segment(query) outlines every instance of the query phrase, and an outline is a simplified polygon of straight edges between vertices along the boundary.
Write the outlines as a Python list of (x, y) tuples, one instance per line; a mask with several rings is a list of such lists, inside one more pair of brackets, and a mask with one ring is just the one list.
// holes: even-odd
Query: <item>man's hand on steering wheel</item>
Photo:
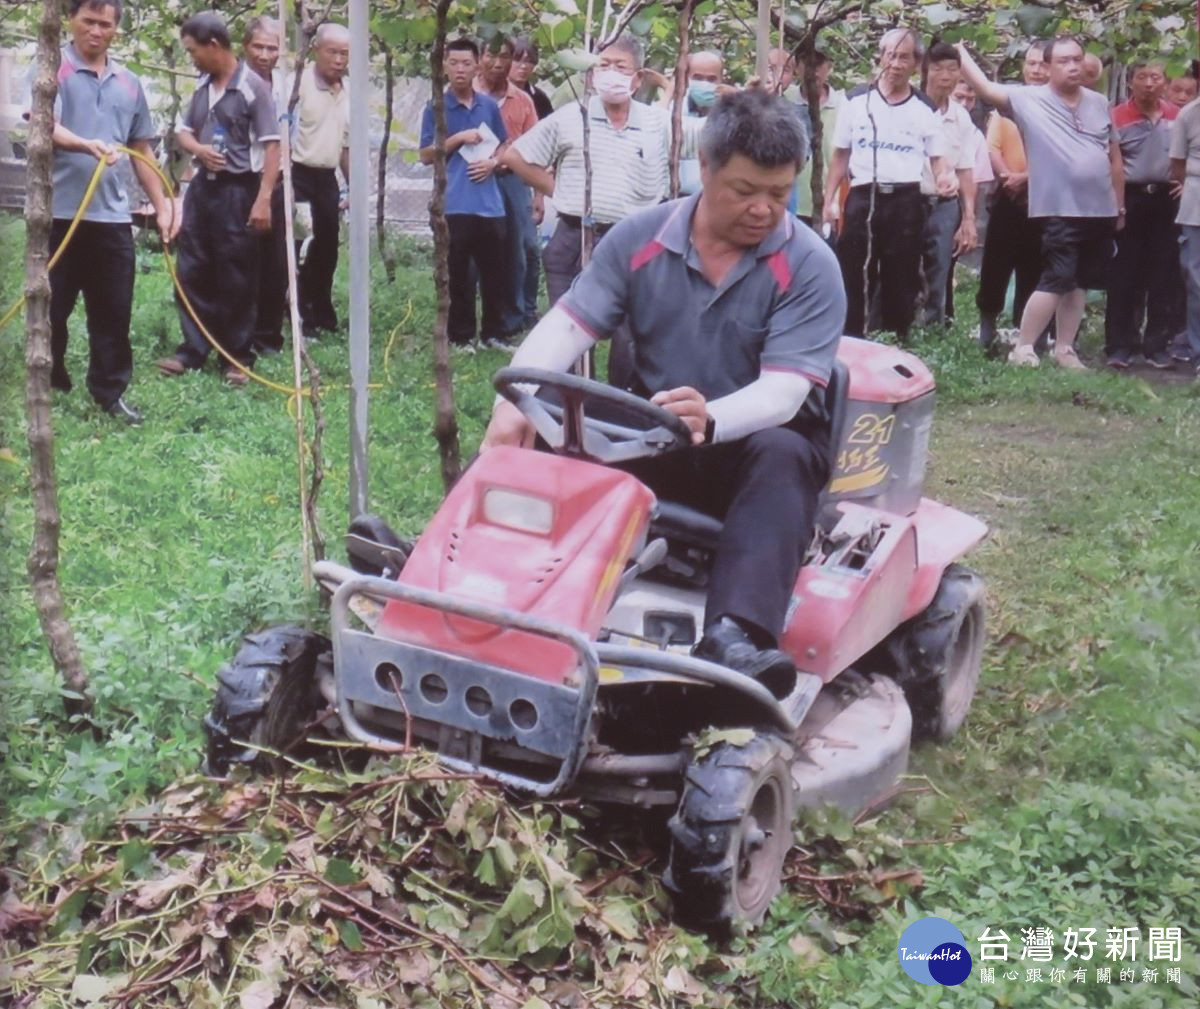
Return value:
[(500, 400), (494, 407), (493, 413), (480, 448), (481, 452), (499, 446), (531, 448), (534, 444), (535, 432), (532, 424), (516, 406), (507, 400)]
[(691, 432), (692, 443), (698, 446), (706, 441), (706, 432), (709, 416), (705, 397), (692, 387), (684, 386), (657, 393), (651, 397), (650, 402), (659, 406), (682, 419), (687, 425)]

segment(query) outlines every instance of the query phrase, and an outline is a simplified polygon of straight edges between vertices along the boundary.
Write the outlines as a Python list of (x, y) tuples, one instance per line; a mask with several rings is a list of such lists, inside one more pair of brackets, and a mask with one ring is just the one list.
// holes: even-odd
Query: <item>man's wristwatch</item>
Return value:
[(710, 415), (707, 417), (704, 434), (704, 444), (713, 444), (715, 433), (715, 418)]

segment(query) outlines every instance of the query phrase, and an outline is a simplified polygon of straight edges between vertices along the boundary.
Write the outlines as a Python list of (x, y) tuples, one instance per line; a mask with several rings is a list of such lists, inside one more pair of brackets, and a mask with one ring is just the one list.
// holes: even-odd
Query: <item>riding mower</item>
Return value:
[(532, 796), (572, 796), (669, 815), (669, 858), (664, 880), (682, 922), (709, 931), (761, 920), (778, 888), (797, 807), (831, 803), (855, 812), (882, 800), (905, 770), (911, 742), (949, 738), (963, 722), (976, 688), (984, 640), (984, 592), (981, 578), (955, 561), (987, 533), (982, 522), (922, 496), (934, 397), (933, 376), (916, 357), (895, 348), (845, 337), (823, 405), (831, 421), (832, 469), (780, 643), (800, 670), (796, 688), (782, 701), (750, 677), (690, 655), (703, 629), (704, 592), (721, 521), (675, 502), (659, 501), (637, 478), (609, 465), (689, 446), (689, 430), (675, 415), (621, 390), (576, 376), (509, 367), (495, 375), (494, 386), (533, 422), (543, 450), (502, 447), (483, 453), (468, 467), (416, 543), (405, 543), (374, 516), (354, 521), (346, 541), (352, 568), (321, 561), (315, 573), (331, 593), (331, 636), (291, 626), (250, 634), (233, 662), (222, 669), (207, 727), (209, 770), (224, 774), (233, 763), (272, 766), (271, 752), (293, 751), (313, 727), (376, 747), (426, 746), (451, 768), (476, 772)]

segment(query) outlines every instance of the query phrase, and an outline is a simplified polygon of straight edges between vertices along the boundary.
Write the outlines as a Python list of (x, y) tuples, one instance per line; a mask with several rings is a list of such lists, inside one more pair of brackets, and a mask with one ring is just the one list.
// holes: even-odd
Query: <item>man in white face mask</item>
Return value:
[(583, 122), (587, 118), (591, 172), (591, 201), (594, 235), (598, 242), (614, 224), (636, 211), (659, 203), (667, 193), (668, 121), (662, 111), (632, 99), (642, 80), (642, 47), (635, 38), (623, 34), (599, 53), (589, 77), (592, 94), (582, 103), (570, 102), (540, 122), (510, 147), (503, 162), (530, 185), (552, 199), (559, 216), (556, 229), (543, 254), (549, 300), (552, 305), (569, 287), (580, 270), (585, 194)]

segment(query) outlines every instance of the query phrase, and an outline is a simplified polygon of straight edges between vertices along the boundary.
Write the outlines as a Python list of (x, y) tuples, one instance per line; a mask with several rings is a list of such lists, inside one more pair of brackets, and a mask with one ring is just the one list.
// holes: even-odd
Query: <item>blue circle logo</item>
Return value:
[(966, 947), (962, 933), (947, 920), (933, 915), (915, 921), (904, 930), (898, 945), (898, 957), (905, 972), (915, 981), (928, 985), (956, 986), (965, 981), (972, 971), (972, 959)]

